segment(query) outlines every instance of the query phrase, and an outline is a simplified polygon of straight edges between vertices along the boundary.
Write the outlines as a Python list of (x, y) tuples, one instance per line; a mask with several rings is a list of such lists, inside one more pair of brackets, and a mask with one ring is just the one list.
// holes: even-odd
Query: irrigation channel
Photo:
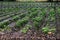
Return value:
[[(0, 2), (0, 40), (60, 40), (60, 3), (58, 2), (59, 3), (53, 2)], [(42, 28), (47, 27), (44, 29)], [(49, 30), (50, 29), (52, 30)]]

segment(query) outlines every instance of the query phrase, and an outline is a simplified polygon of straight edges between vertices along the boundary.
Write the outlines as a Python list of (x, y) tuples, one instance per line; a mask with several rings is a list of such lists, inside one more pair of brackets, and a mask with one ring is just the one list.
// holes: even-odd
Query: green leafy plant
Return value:
[(50, 16), (54, 16), (55, 14), (54, 9), (51, 9), (49, 13)]
[(7, 31), (11, 31), (11, 28), (8, 26), (4, 25), (4, 28), (0, 28), (1, 33), (2, 32)]
[(11, 31), (11, 27), (10, 29), (9, 24), (8, 26), (4, 25), (4, 31)]
[(14, 16), (13, 19), (15, 21), (20, 17), (18, 16)]
[(33, 27), (30, 25), (26, 25), (21, 31), (22, 33), (26, 33), (29, 29), (29, 28)]
[(47, 8), (41, 8), (41, 11), (40, 16), (44, 16), (46, 13)]
[(11, 21), (5, 20), (3, 23), (4, 25), (8, 25), (10, 22)]
[(0, 28), (4, 28), (3, 23), (0, 23)]
[(34, 21), (40, 22), (42, 19), (42, 17), (36, 17), (31, 19)]
[(40, 16), (33, 18), (32, 17), (34, 28), (35, 26), (35, 29), (39, 30), (39, 26), (42, 19), (42, 17), (38, 17)]
[(55, 17), (51, 17), (50, 21), (55, 21)]
[(38, 15), (38, 12), (36, 11), (31, 13), (30, 13), (29, 17), (32, 18)]
[(10, 22), (8, 20), (4, 20), (6, 21), (0, 23), (0, 28), (4, 28), (4, 25), (8, 25)]
[(20, 18), (22, 18), (26, 16), (26, 14), (22, 13), (20, 14)]
[(47, 34), (49, 32), (49, 28), (47, 27), (43, 27), (42, 29), (42, 33), (43, 32)]
[(37, 8), (31, 8), (32, 13), (33, 12), (37, 10)]
[(24, 18), (22, 19), (17, 21), (16, 23), (16, 27), (21, 28), (19, 27), (23, 26), (24, 23), (25, 25), (28, 21), (28, 18)]
[(55, 28), (43, 27), (42, 30), (43, 33), (48, 34), (48, 32), (50, 32), (54, 33), (56, 30), (56, 28)]

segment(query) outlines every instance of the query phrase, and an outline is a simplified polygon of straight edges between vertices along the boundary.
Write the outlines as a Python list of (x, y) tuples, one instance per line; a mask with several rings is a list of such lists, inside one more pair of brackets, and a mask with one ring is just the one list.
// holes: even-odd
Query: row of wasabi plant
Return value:
[[(8, 20), (4, 20), (3, 22), (0, 22), (0, 28), (4, 28), (5, 24), (6, 26), (10, 24), (12, 20), (13, 21), (14, 19), (16, 21), (20, 18), (18, 17), (24, 18), (21, 16), (25, 16), (25, 14), (22, 14), (18, 16), (13, 16), (11, 21)], [(21, 19), (24, 20), (26, 19)]]
[(0, 23), (0, 32), (8, 31), (9, 33), (11, 30), (11, 29), (8, 24), (10, 23), (10, 22), (6, 20), (6, 21)]
[(6, 12), (10, 12), (15, 10), (19, 10), (19, 8), (5, 8), (0, 11)]
[(12, 30), (10, 29), (12, 28), (6, 25), (5, 24), (3, 29), (1, 28), (0, 27), (0, 32), (11, 32)]
[(50, 10), (48, 18), (50, 21), (54, 21), (55, 19), (55, 12), (53, 8), (51, 9)]
[(31, 13), (30, 13), (29, 17), (32, 18), (33, 18), (38, 15), (38, 12), (36, 11)]
[(13, 20), (16, 21), (19, 19), (21, 19), (25, 17), (27, 15), (23, 13), (20, 13), (20, 14), (12, 17)]
[(36, 17), (31, 20), (33, 20), (33, 24), (35, 27), (35, 28), (39, 30), (39, 26), (42, 19), (42, 17)]
[(32, 18), (33, 24), (35, 28), (35, 29), (39, 30), (40, 28), (39, 24), (40, 26), (43, 19), (44, 21), (43, 17), (44, 18), (46, 14), (46, 11), (43, 11), (47, 9), (42, 10), (43, 9), (39, 9), (41, 10), (41, 13), (39, 13), (39, 15), (34, 18)]
[[(52, 34), (56, 32), (56, 30), (55, 26), (50, 27), (48, 22), (45, 27), (42, 28), (42, 32), (45, 34)], [(55, 12), (53, 8), (51, 8), (49, 12), (48, 21), (50, 21), (54, 22), (55, 20)]]
[(0, 28), (4, 28), (4, 25), (7, 25), (11, 22), (7, 20), (4, 21), (0, 23)]
[[(18, 10), (16, 11), (16, 10), (10, 12), (5, 12), (4, 11), (2, 12), (3, 14), (0, 15), (2, 17), (9, 15), (9, 16), (12, 16), (12, 14), (16, 15), (15, 14), (18, 14), (18, 13), (16, 13), (14, 14), (14, 12), (17, 12)], [(3, 12), (4, 12), (4, 13)]]
[[(18, 14), (16, 13), (16, 14), (12, 14), (7, 16), (12, 16), (12, 20), (17, 23), (16, 24), (15, 27), (20, 28), (24, 26), (24, 28), (22, 28), (21, 32), (26, 33), (29, 29), (31, 27), (31, 25), (24, 25), (27, 24), (29, 22), (29, 20), (32, 20), (33, 21), (33, 24), (32, 25), (38, 30), (40, 29), (39, 26), (42, 20), (44, 20), (44, 18), (47, 12), (46, 12), (47, 8), (40, 8), (40, 9), (39, 8), (28, 8), (28, 11), (29, 11), (28, 14), (27, 14), (23, 12), (23, 13)], [(42, 28), (42, 32), (47, 34), (48, 32), (53, 32), (56, 30), (55, 28), (51, 28), (48, 26)], [(54, 21), (55, 20), (55, 12), (54, 12), (54, 9), (51, 9), (49, 13), (48, 19), (50, 19), (48, 20), (49, 21), (49, 20), (53, 20)], [(10, 21), (5, 21), (5, 22), (2, 22), (0, 23), (0, 28), (2, 28), (2, 29), (4, 28), (4, 29), (7, 29), (5, 28), (7, 25), (9, 25)], [(16, 8), (16, 11), (20, 9)], [(9, 11), (8, 12), (13, 9), (9, 9)], [(6, 12), (8, 9), (6, 9)], [(41, 11), (39, 12), (39, 11)], [(32, 18), (30, 19), (30, 18)], [(15, 9), (14, 9), (15, 10)], [(3, 10), (4, 11), (4, 10)], [(17, 15), (16, 15), (17, 14)], [(14, 16), (13, 15), (14, 15)]]
[(21, 27), (28, 22), (29, 18), (30, 17), (25, 17), (21, 19), (19, 19), (16, 23), (16, 27), (20, 28)]
[(38, 8), (30, 8), (30, 11), (34, 12), (38, 10)]

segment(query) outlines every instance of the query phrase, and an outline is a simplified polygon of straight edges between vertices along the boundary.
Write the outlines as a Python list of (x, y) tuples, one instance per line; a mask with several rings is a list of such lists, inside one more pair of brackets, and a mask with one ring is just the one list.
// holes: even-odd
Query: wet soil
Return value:
[(27, 34), (26, 32), (25, 34), (19, 31), (17, 32), (5, 33), (0, 33), (0, 40), (56, 40), (56, 39), (55, 35), (47, 35), (40, 33), (42, 32), (36, 31), (33, 32), (33, 30), (28, 30)]

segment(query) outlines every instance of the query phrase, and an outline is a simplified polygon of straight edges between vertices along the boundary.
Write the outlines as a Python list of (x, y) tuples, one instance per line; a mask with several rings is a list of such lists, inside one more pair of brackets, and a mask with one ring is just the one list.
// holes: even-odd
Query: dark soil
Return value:
[[(13, 32), (9, 33), (0, 33), (0, 40), (56, 40), (56, 39), (55, 35), (45, 35), (39, 31), (29, 30), (28, 31), (26, 34), (19, 32), (21, 31), (15, 32), (11, 33)], [(33, 31), (34, 31), (34, 32), (33, 33)]]

